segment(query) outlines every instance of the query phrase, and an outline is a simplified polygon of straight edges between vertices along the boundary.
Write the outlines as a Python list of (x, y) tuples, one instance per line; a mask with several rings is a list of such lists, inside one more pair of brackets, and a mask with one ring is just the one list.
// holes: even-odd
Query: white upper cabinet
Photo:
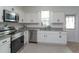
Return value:
[(3, 19), (1, 13), (0, 16), (0, 22), (3, 22)]
[(2, 12), (3, 8), (1, 6), (0, 9), (0, 22), (3, 22), (2, 15), (3, 17), (3, 10)]
[(23, 8), (17, 7), (16, 6), (14, 11), (19, 14), (19, 23), (23, 23), (24, 17), (24, 13), (22, 9)]
[(24, 14), (23, 11), (19, 11), (19, 23), (23, 23), (24, 18)]
[(39, 18), (39, 14), (38, 13), (30, 12), (26, 13), (28, 12), (26, 12), (25, 16), (24, 14), (25, 17), (23, 21), (23, 23), (39, 23), (40, 22)]
[(50, 22), (51, 23), (61, 23), (65, 22), (64, 19), (65, 21), (65, 16), (63, 12), (53, 12), (55, 13), (51, 13)]

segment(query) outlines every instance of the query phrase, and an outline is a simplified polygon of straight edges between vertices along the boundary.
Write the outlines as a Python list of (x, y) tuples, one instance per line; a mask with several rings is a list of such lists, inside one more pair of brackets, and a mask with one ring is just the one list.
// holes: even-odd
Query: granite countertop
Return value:
[(3, 35), (5, 36), (0, 36), (0, 41), (9, 37), (11, 36), (9, 35)]
[(38, 27), (40, 28), (36, 27), (27, 27), (26, 31), (27, 30), (36, 30), (47, 31), (56, 31), (59, 32), (57, 31), (67, 32), (61, 28), (48, 28), (42, 27), (44, 28)]
[(14, 31), (15, 30), (8, 30), (6, 31), (0, 32), (0, 36), (8, 35), (10, 33)]
[(3, 36), (7, 35), (13, 32), (15, 32), (14, 34), (21, 32), (23, 31), (18, 31), (17, 29), (16, 33), (15, 30), (6, 30), (8, 31), (0, 32), (0, 37)]
[[(11, 34), (8, 33), (10, 33), (14, 30), (7, 30), (9, 31), (0, 32), (0, 40), (7, 39), (5, 38), (11, 37)], [(21, 32), (23, 31), (16, 31), (14, 34)], [(8, 36), (8, 34), (9, 34), (9, 35)]]

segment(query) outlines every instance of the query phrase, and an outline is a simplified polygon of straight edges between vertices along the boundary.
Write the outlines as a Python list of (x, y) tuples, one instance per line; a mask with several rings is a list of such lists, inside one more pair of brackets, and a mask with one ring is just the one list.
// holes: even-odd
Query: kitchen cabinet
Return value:
[(23, 15), (22, 17), (23, 14), (21, 10), (18, 11), (19, 17), (19, 23), (23, 23)]
[(50, 19), (50, 23), (64, 23), (65, 21), (65, 16), (63, 12), (55, 12), (51, 15)]
[(49, 21), (52, 28), (55, 28), (59, 30), (59, 31), (62, 30), (60, 31), (64, 30), (65, 32), (65, 16), (63, 12), (55, 12), (51, 13), (51, 16)]
[(28, 31), (24, 31), (24, 44), (28, 43), (29, 41), (28, 42), (29, 35)]
[(3, 7), (0, 7), (0, 22), (3, 22), (3, 17), (2, 19), (3, 13)]
[(20, 7), (12, 7), (14, 8), (14, 12), (16, 12), (19, 16), (19, 23), (23, 23), (24, 17), (24, 12), (22, 8)]
[(1, 13), (0, 16), (0, 22), (3, 22), (3, 19)]
[(10, 46), (10, 37), (9, 37), (7, 38), (6, 38), (0, 41), (0, 53), (10, 53), (10, 49), (11, 51)]
[(39, 23), (40, 22), (39, 18), (39, 14), (38, 13), (28, 12), (30, 13), (25, 13), (25, 17), (23, 21), (23, 23)]
[(14, 12), (16, 12), (19, 16), (19, 23), (23, 23), (24, 17), (24, 10), (23, 12), (22, 8), (16, 7), (14, 8)]
[(37, 42), (40, 43), (51, 43), (62, 44), (66, 44), (67, 42), (66, 32), (58, 32), (54, 31), (56, 32), (52, 31), (38, 31), (37, 34)]
[(10, 53), (10, 44), (7, 43), (2, 46), (0, 46), (0, 53)]
[(20, 12), (17, 11), (19, 15), (19, 23), (23, 23), (24, 17), (24, 12), (21, 10), (18, 11)]

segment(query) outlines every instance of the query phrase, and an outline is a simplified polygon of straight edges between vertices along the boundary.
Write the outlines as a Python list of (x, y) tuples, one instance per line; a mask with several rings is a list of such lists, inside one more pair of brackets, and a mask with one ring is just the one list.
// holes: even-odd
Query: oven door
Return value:
[(11, 53), (16, 53), (22, 46), (23, 48), (24, 42), (24, 35), (20, 37), (15, 39), (16, 40), (11, 41)]

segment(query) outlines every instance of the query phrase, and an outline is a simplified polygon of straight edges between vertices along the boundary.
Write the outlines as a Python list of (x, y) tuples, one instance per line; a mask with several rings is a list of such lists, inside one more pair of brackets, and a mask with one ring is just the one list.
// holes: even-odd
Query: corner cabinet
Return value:
[(38, 31), (37, 34), (37, 42), (40, 43), (51, 43), (54, 44), (52, 43), (57, 44), (67, 44), (67, 37), (66, 32), (61, 32), (49, 31)]

